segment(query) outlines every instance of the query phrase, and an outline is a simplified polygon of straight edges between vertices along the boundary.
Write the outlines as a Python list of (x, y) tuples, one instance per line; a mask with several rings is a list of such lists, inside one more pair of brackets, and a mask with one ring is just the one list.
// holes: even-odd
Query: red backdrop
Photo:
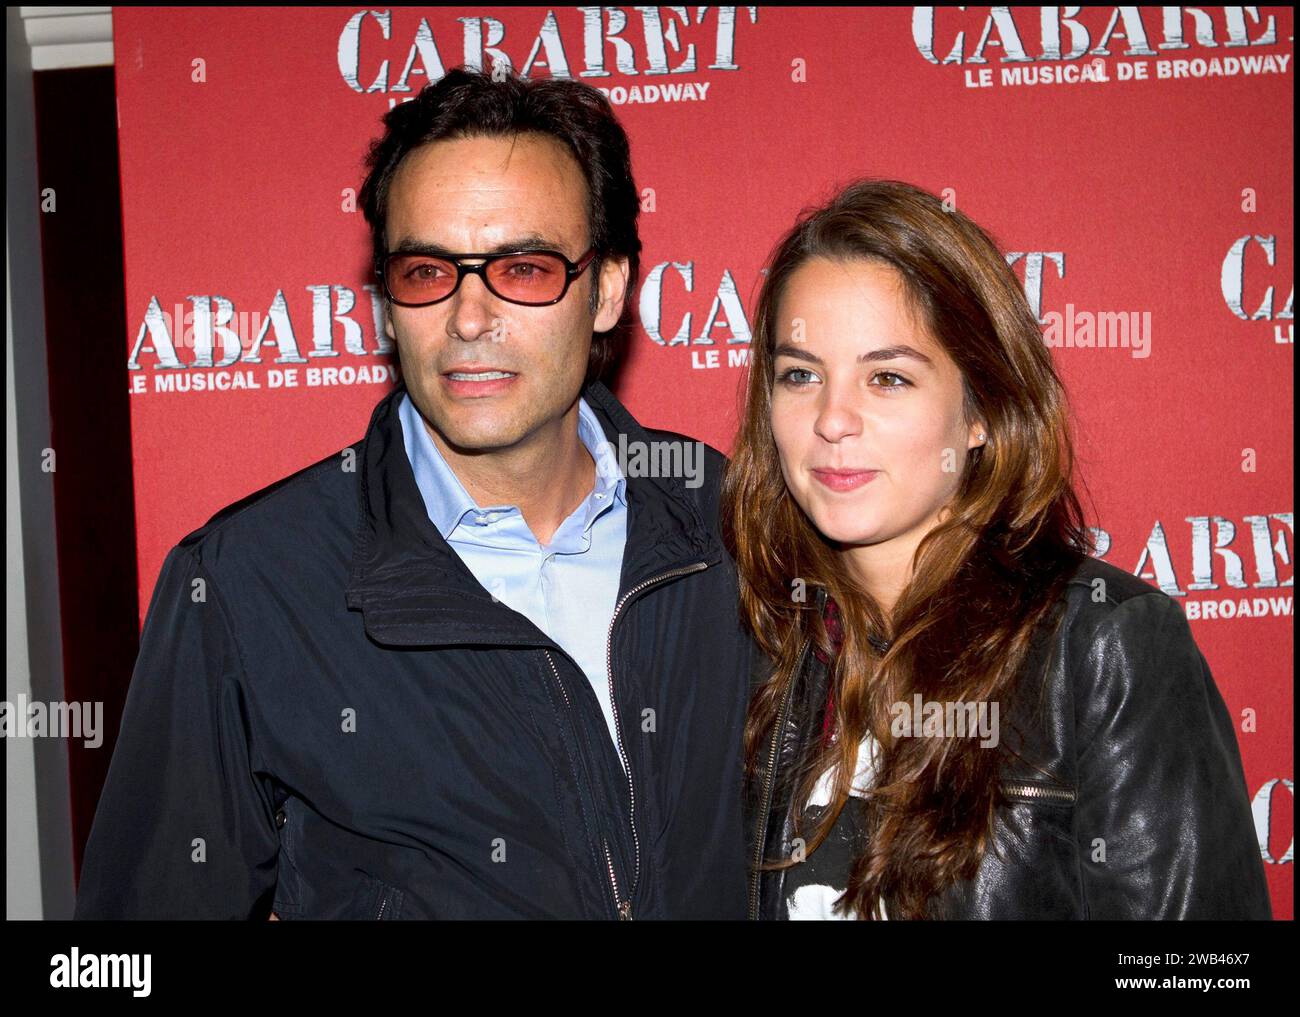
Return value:
[[(142, 9), (114, 8), (141, 615), (168, 549), (225, 505), (356, 440), (395, 377), (396, 355), (382, 347), (367, 227), (355, 204), (365, 149), (383, 113), (453, 67), (504, 60), (530, 76), (565, 75), (606, 90), (630, 135), (636, 180), (643, 193), (643, 278), (634, 302), (640, 319), (616, 392), (645, 424), (682, 431), (729, 450), (748, 350), (749, 320), (765, 255), (799, 212), (857, 176), (897, 177), (942, 194), (991, 231), (1023, 280), (1074, 404), (1081, 461), (1107, 560), (1157, 584), (1182, 604), (1236, 722), (1277, 917), (1292, 918), (1293, 16), (1289, 8), (1085, 8), (884, 9), (740, 8)], [(1086, 329), (1121, 312), (1137, 327), (1127, 345), (1084, 345)]]

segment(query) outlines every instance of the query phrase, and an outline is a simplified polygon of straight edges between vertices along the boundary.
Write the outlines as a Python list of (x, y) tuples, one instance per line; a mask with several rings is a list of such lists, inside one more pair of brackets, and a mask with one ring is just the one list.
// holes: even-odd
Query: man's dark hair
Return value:
[[(372, 143), (365, 160), (367, 175), (358, 196), (372, 235), (374, 269), (378, 271), (386, 252), (387, 192), (400, 161), (414, 148), (438, 140), (485, 136), (510, 136), (527, 132), (549, 135), (563, 143), (573, 155), (585, 176), (589, 233), (597, 255), (588, 269), (592, 279), (591, 311), (597, 307), (599, 269), (605, 257), (627, 257), (630, 266), (626, 295), (633, 294), (638, 279), (641, 244), (637, 229), (640, 201), (631, 170), (629, 143), (606, 98), (596, 88), (571, 80), (551, 78), (529, 81), (512, 72), (496, 81), (489, 73), (454, 68), (436, 82), (426, 85), (415, 99), (397, 105), (383, 117), (385, 134)], [(611, 331), (593, 336), (587, 379), (599, 377), (613, 363), (630, 315), (626, 306), (624, 316)]]

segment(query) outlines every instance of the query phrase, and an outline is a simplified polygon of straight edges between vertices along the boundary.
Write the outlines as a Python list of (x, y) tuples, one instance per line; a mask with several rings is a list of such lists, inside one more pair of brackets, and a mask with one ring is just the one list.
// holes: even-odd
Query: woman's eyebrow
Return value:
[(932, 360), (915, 348), (905, 344), (881, 348), (860, 356), (858, 361), (871, 362), (901, 358), (912, 358), (928, 365), (932, 364)]
[[(913, 347), (903, 344), (881, 348), (861, 355), (856, 359), (860, 362), (874, 362), (902, 358), (911, 358), (932, 366), (933, 360)], [(796, 359), (818, 364), (822, 363), (821, 359), (798, 344), (783, 342), (773, 348), (773, 357), (786, 356)]]
[(800, 346), (789, 343), (780, 343), (773, 350), (773, 357), (785, 356), (818, 364), (822, 363), (820, 358), (804, 349)]

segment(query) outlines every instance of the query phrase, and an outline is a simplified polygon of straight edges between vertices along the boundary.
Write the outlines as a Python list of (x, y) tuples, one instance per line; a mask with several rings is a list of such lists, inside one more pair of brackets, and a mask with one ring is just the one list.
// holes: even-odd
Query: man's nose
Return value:
[(496, 317), (494, 310), (497, 299), (487, 288), (482, 278), (476, 274), (467, 273), (456, 292), (450, 299), (451, 306), (448, 321), (448, 333), (467, 341), (474, 341), (493, 330)]

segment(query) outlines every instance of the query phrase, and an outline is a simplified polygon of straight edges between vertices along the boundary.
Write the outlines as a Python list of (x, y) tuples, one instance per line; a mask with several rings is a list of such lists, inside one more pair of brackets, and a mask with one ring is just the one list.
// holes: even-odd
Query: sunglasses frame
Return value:
[[(467, 274), (478, 275), (487, 290), (497, 298), (516, 305), (533, 307), (550, 306), (563, 300), (572, 284), (596, 257), (597, 251), (593, 245), (577, 262), (572, 262), (560, 252), (552, 249), (527, 249), (491, 254), (472, 253), (423, 255), (418, 252), (400, 251), (386, 254), (376, 272), (390, 301), (398, 306), (415, 308), (424, 307), (443, 302), (456, 294)], [(564, 285), (559, 295), (553, 299), (537, 303), (523, 302), (506, 297), (496, 291), (486, 273), (487, 267), (500, 259), (529, 255), (545, 254), (559, 259), (565, 266)], [(457, 278), (451, 290), (444, 296), (421, 303), (402, 302), (394, 297), (388, 285), (386, 270), (390, 260), (399, 257), (428, 257), (453, 263), (457, 270)], [(482, 260), (478, 265), (464, 265), (462, 259)]]

